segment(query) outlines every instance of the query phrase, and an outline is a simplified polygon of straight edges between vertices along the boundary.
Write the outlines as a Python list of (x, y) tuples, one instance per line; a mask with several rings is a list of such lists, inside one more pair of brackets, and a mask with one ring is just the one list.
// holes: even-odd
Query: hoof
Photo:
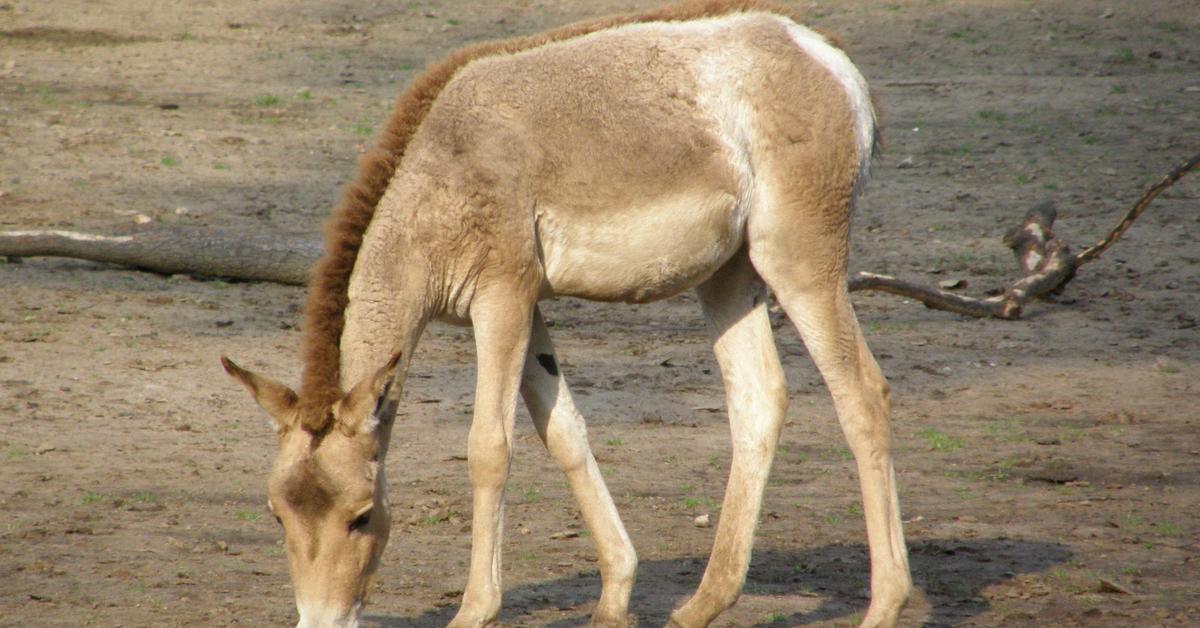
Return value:
[(469, 617), (464, 617), (460, 612), (447, 626), (447, 628), (493, 628), (500, 625), (497, 619), (480, 619)]
[(634, 628), (637, 624), (637, 619), (635, 615), (631, 614), (624, 614), (617, 616), (603, 616), (593, 615), (589, 623), (589, 628)]
[(904, 604), (896, 604), (879, 605), (871, 604), (859, 628), (894, 628), (898, 623), (900, 614)]
[(681, 614), (682, 609), (678, 609), (673, 611), (666, 625), (666, 628), (696, 628), (697, 625), (689, 624)]

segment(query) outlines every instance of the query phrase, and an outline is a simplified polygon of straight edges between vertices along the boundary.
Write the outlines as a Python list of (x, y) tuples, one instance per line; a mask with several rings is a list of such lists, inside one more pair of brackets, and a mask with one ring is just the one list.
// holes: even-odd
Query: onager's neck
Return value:
[(355, 269), (350, 285), (350, 304), (346, 307), (345, 322), (341, 340), (341, 386), (352, 386), (385, 364), (398, 350), (402, 354), (396, 373), (396, 385), (392, 386), (393, 396), (398, 394), (424, 328), (434, 314), (431, 306), (428, 272), (414, 264), (398, 264), (392, 259), (369, 256), (370, 263)]
[[(373, 374), (390, 360), (397, 352), (401, 353), (389, 399), (397, 401), (414, 351), (426, 324), (434, 313), (430, 305), (428, 272), (419, 264), (398, 263), (393, 254), (381, 257), (363, 256), (371, 263), (356, 265), (343, 300), (344, 306), (331, 313), (339, 325), (326, 324), (306, 331), (305, 374), (300, 393), (302, 422), (307, 430), (317, 432), (327, 428), (331, 408), (349, 389)], [(311, 316), (306, 322), (314, 325)]]

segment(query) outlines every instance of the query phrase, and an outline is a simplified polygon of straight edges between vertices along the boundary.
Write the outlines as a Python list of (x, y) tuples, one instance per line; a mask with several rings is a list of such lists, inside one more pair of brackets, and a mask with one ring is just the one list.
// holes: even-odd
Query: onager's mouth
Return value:
[(348, 610), (340, 611), (323, 608), (307, 608), (298, 601), (297, 608), (300, 617), (296, 628), (358, 628), (364, 601), (359, 600), (354, 602)]

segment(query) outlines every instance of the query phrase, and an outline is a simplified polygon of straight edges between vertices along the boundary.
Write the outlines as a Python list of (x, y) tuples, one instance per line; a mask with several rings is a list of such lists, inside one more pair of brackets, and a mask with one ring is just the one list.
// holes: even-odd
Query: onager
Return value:
[(473, 325), (478, 357), (475, 405), (467, 449), (473, 503), (470, 568), (455, 627), (494, 624), (501, 608), (501, 531), (518, 393), (523, 397), (541, 438), (568, 480), (598, 551), (603, 590), (591, 618), (595, 625), (625, 625), (637, 558), (598, 468), (537, 304), (560, 294), (610, 302), (649, 302), (695, 288), (710, 328), (727, 395), (733, 447), (731, 470), (712, 553), (697, 593), (671, 615), (672, 626), (705, 626), (738, 599), (747, 572), (753, 536), (788, 397), (768, 318), (767, 289), (773, 292), (802, 337), (830, 390), (859, 472), (870, 551), (872, 597), (863, 625), (894, 626), (911, 588), (892, 463), (888, 385), (863, 339), (846, 292), (849, 217), (877, 138), (874, 113), (865, 81), (841, 50), (776, 9), (750, 0), (677, 5), (649, 13), (573, 25), (533, 37), (467, 48), (430, 69), (401, 96), (376, 151), (366, 156), (327, 228), (325, 254), (314, 270), (306, 307), (301, 392), (222, 361), (274, 420), (280, 445), (268, 484), (269, 506), (283, 525), (300, 626), (356, 626), (388, 537), (390, 520), (384, 462), (400, 389), (420, 336), (431, 319)]

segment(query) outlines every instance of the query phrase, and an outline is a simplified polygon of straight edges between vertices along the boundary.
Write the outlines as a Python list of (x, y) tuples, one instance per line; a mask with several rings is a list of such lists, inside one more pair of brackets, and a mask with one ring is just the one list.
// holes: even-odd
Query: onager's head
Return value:
[(300, 422), (298, 396), (291, 389), (269, 378), (242, 369), (226, 358), (221, 359), (226, 371), (248, 389), (256, 401), (272, 418), (278, 437), (279, 448), (268, 483), (268, 507), (284, 530), (291, 577), (302, 627), (356, 627), (388, 536), (391, 522), (383, 464), (396, 400), (389, 393), (399, 358), (398, 354), (384, 367), (355, 386), (330, 408), (332, 419), (323, 430), (312, 432)]

